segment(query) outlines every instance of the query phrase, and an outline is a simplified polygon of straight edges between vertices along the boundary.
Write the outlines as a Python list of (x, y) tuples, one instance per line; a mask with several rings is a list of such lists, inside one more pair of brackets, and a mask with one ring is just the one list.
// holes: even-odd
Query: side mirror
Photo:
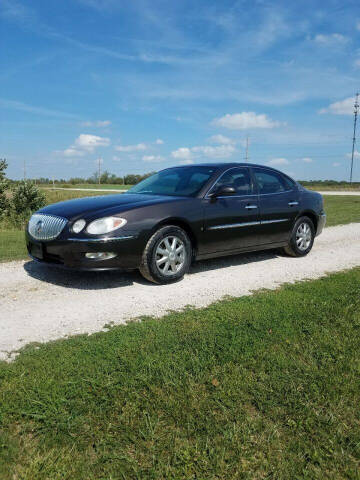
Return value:
[(236, 191), (234, 187), (226, 185), (222, 185), (224, 186), (221, 186), (209, 195), (210, 198), (216, 198), (222, 196), (228, 196), (235, 195), (236, 193)]

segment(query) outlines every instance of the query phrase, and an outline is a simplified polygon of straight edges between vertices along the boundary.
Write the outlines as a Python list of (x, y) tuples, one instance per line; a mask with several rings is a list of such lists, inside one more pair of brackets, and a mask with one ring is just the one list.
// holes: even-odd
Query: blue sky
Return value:
[[(273, 165), (300, 179), (348, 178), (351, 150), (353, 97), (360, 84), (360, 5), (358, 0), (289, 1), (179, 0), (124, 1), (118, 0), (2, 0), (0, 4), (0, 108), (1, 113), (0, 156), (8, 158), (10, 178), (21, 178), (25, 159), (28, 175), (51, 177), (89, 176), (95, 171), (97, 158), (103, 158), (103, 168), (119, 175), (156, 170), (170, 166), (211, 161), (244, 161), (246, 137), (250, 136), (249, 157), (251, 162)], [(356, 152), (354, 179), (360, 181), (360, 153)]]

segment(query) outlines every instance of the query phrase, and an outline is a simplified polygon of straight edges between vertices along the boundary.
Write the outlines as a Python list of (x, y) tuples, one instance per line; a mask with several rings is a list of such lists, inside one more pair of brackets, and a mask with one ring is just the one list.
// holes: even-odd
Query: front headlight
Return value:
[(95, 235), (103, 234), (111, 232), (122, 227), (127, 223), (127, 219), (116, 217), (106, 217), (99, 219), (95, 220), (87, 226), (86, 231), (88, 234)]

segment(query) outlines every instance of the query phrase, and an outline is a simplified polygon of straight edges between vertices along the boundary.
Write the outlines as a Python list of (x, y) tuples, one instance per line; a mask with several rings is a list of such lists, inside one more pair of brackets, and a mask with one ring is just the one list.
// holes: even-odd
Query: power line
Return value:
[(356, 131), (357, 119), (359, 108), (359, 101), (358, 103), (359, 97), (359, 93), (356, 93), (354, 107), (354, 125), (353, 134), (352, 151), (351, 160), (350, 179), (350, 184), (352, 183), (353, 171), (353, 165), (355, 148), (356, 138)]
[(245, 161), (248, 162), (249, 158), (249, 136), (247, 136), (246, 139), (246, 148), (245, 157)]
[(102, 159), (100, 158), (98, 158), (98, 184), (100, 184), (101, 180), (101, 165)]

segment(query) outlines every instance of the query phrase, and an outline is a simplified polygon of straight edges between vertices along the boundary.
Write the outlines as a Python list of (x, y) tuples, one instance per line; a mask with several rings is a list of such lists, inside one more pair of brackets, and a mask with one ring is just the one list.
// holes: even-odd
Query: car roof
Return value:
[(267, 165), (265, 165), (243, 162), (216, 162), (212, 163), (208, 162), (210, 163), (199, 163), (187, 165), (181, 165), (170, 167), (167, 168), (188, 168), (198, 166), (209, 167), (213, 167), (219, 169), (225, 169), (233, 167), (259, 167), (268, 169), (276, 171), (280, 171)]

